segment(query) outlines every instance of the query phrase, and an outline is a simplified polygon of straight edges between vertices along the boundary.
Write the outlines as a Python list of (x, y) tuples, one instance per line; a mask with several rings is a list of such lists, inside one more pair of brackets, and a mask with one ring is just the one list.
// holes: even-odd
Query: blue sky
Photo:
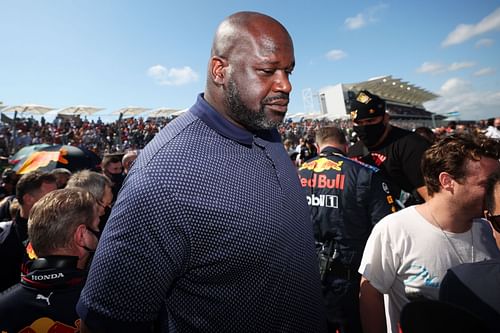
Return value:
[(440, 98), (427, 104), (428, 110), (440, 113), (459, 111), (462, 119), (477, 120), (500, 115), (500, 1), (484, 0), (384, 1), (296, 0), (283, 1), (261, 0), (241, 1), (203, 0), (163, 1), (90, 0), (85, 1), (55, 0), (8, 1), (0, 0), (0, 100), (5, 105), (33, 103), (59, 108), (81, 104), (105, 108), (99, 113), (104, 121), (117, 118), (110, 113), (126, 106), (186, 108), (193, 104), (198, 93), (203, 91), (207, 63), (213, 34), (219, 22), (233, 12), (244, 10), (259, 11), (275, 17), (286, 26), (294, 40), (296, 67), (291, 78), (293, 89), (288, 114), (304, 113), (303, 91), (308, 88), (314, 93), (324, 86), (363, 81), (377, 76), (391, 75), (438, 94)]

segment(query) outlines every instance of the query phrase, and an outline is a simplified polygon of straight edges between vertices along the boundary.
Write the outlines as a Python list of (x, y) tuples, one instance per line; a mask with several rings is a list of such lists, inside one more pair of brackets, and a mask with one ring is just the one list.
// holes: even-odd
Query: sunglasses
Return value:
[(497, 232), (500, 232), (500, 215), (492, 215), (488, 212), (486, 212), (486, 218), (492, 225)]

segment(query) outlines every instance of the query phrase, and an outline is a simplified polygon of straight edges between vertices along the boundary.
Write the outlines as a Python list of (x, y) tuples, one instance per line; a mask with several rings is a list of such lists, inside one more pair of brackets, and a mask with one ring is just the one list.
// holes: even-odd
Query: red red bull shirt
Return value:
[(312, 230), (305, 194), (300, 185), (296, 170), (284, 149), (277, 131), (249, 132), (232, 124), (215, 111), (200, 95), (196, 103), (189, 111), (166, 126), (142, 151), (126, 179), (100, 241), (87, 282), (77, 308), (79, 314), (89, 327), (121, 332), (146, 330), (154, 322), (164, 332), (323, 332), (325, 320), (320, 291), (319, 269), (316, 262)]

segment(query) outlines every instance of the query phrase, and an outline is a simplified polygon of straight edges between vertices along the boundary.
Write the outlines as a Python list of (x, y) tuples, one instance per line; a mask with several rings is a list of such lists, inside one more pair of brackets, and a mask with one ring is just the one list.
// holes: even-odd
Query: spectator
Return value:
[(10, 196), (15, 195), (15, 187), (19, 178), (19, 177), (15, 171), (10, 168), (6, 168), (2, 173), (0, 189), (0, 200)]
[[(386, 332), (386, 318), (388, 332), (398, 332), (398, 323), (402, 307), (412, 299), (425, 298), (437, 300), (441, 281), (448, 268), (464, 263), (480, 261), (492, 258), (499, 258), (500, 254), (492, 235), (490, 226), (481, 218), (486, 182), (489, 176), (500, 168), (498, 159), (500, 154), (499, 143), (487, 138), (462, 135), (445, 137), (427, 150), (422, 161), (422, 171), (430, 198), (426, 203), (416, 206), (412, 206), (385, 217), (374, 228), (366, 245), (359, 271), (363, 276), (361, 281), (360, 304), (361, 316), (365, 332)], [(384, 294), (387, 295), (386, 309), (387, 319), (384, 313)]]
[(15, 188), (19, 177), (15, 171), (7, 167), (2, 173), (2, 183), (0, 189), (0, 197), (2, 197), (0, 204), (0, 221), (8, 221), (12, 220), (11, 209), (12, 202), (15, 201)]
[(101, 166), (103, 174), (109, 178), (113, 183), (112, 191), (113, 193), (113, 202), (115, 201), (123, 183), (124, 178), (123, 171), (122, 159), (123, 155), (122, 153), (115, 153), (113, 154), (108, 154), (104, 155)]
[(72, 174), (71, 171), (65, 168), (57, 168), (53, 170), (52, 169), (51, 173), (56, 179), (56, 184), (58, 189), (61, 189), (65, 187), (68, 181)]
[[(481, 319), (488, 325), (492, 332), (496, 332), (500, 327), (500, 258), (496, 258), (479, 262), (469, 263), (465, 263), (449, 269), (442, 282), (439, 295), (440, 300), (454, 304), (463, 308), (471, 312)], [(487, 217), (496, 233), (500, 233), (500, 170), (491, 175), (486, 188), (486, 201)]]
[(496, 117), (498, 118), (494, 118), (488, 119), (488, 126), (485, 133), (486, 136), (495, 139), (500, 139), (500, 117)]
[(105, 229), (77, 308), (82, 318), (82, 332), (112, 329), (119, 332), (146, 331), (157, 321), (156, 331), (195, 332), (269, 332), (323, 332), (324, 324), (318, 269), (315, 257), (311, 223), (303, 193), (294, 166), (290, 163), (276, 128), (284, 119), (291, 89), (289, 78), (295, 63), (291, 38), (285, 28), (272, 17), (252, 12), (241, 12), (232, 15), (222, 22), (215, 35), (208, 67), (205, 93), (199, 95), (196, 104), (182, 116), (172, 122), (142, 150), (125, 182)]
[(351, 118), (353, 122), (353, 128), (360, 140), (351, 147), (348, 156), (379, 168), (382, 177), (388, 181), (394, 198), (407, 206), (425, 201), (427, 196), (421, 171), (419, 165), (424, 152), (431, 144), (421, 136), (413, 132), (389, 125), (389, 116), (386, 112), (386, 102), (378, 96), (362, 90), (351, 103)]
[(113, 184), (108, 177), (100, 173), (88, 170), (82, 170), (72, 175), (68, 182), (67, 187), (72, 187), (82, 188), (92, 194), (96, 200), (98, 205), (98, 214), (100, 219), (99, 226), (99, 230), (104, 230), (105, 225), (110, 214), (113, 200), (112, 186)]
[(123, 156), (122, 161), (123, 171), (125, 175), (127, 175), (133, 163), (137, 157), (138, 156), (138, 152), (135, 150), (130, 150)]
[(308, 203), (310, 207), (322, 276), (323, 296), (326, 305), (329, 328), (329, 332), (362, 332), (359, 314), (359, 287), (361, 276), (357, 271), (366, 241), (373, 227), (380, 219), (396, 210), (395, 204), (387, 186), (378, 175), (375, 168), (355, 161), (345, 157), (348, 145), (345, 135), (340, 128), (332, 126), (319, 128), (316, 132), (316, 139), (320, 152), (320, 156), (304, 163), (299, 170), (301, 185), (306, 189)]
[(28, 240), (28, 220), (29, 214), (34, 204), (46, 194), (56, 189), (56, 182), (54, 176), (47, 173), (36, 171), (22, 175), (16, 186), (16, 198), (20, 205), (20, 209), (11, 222), (8, 222), (2, 225), (2, 230), (0, 234), (0, 266), (2, 270), (0, 277), (0, 292), (19, 282), (21, 275), (21, 267), (27, 260), (26, 247)]
[(98, 242), (98, 218), (95, 201), (91, 194), (81, 189), (72, 188), (56, 190), (46, 195), (33, 206), (28, 223), (28, 231), (32, 246), (39, 258), (29, 264), (29, 273), (23, 277), (22, 281), (4, 293), (0, 297), (0, 332), (42, 332), (41, 326), (45, 325), (44, 333), (50, 325), (54, 331), (78, 331), (80, 321), (75, 311), (75, 307), (86, 277), (88, 265)]

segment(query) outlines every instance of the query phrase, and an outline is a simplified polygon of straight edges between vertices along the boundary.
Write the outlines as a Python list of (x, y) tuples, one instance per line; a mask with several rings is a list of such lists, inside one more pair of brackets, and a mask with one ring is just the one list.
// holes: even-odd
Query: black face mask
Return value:
[(377, 124), (361, 126), (354, 126), (353, 129), (357, 134), (360, 140), (368, 147), (375, 146), (382, 136), (386, 128), (385, 123), (384, 125), (383, 121)]
[(124, 178), (122, 174), (120, 173), (118, 174), (111, 174), (110, 177), (112, 181), (112, 182), (116, 184), (116, 183), (120, 184), (123, 180)]

